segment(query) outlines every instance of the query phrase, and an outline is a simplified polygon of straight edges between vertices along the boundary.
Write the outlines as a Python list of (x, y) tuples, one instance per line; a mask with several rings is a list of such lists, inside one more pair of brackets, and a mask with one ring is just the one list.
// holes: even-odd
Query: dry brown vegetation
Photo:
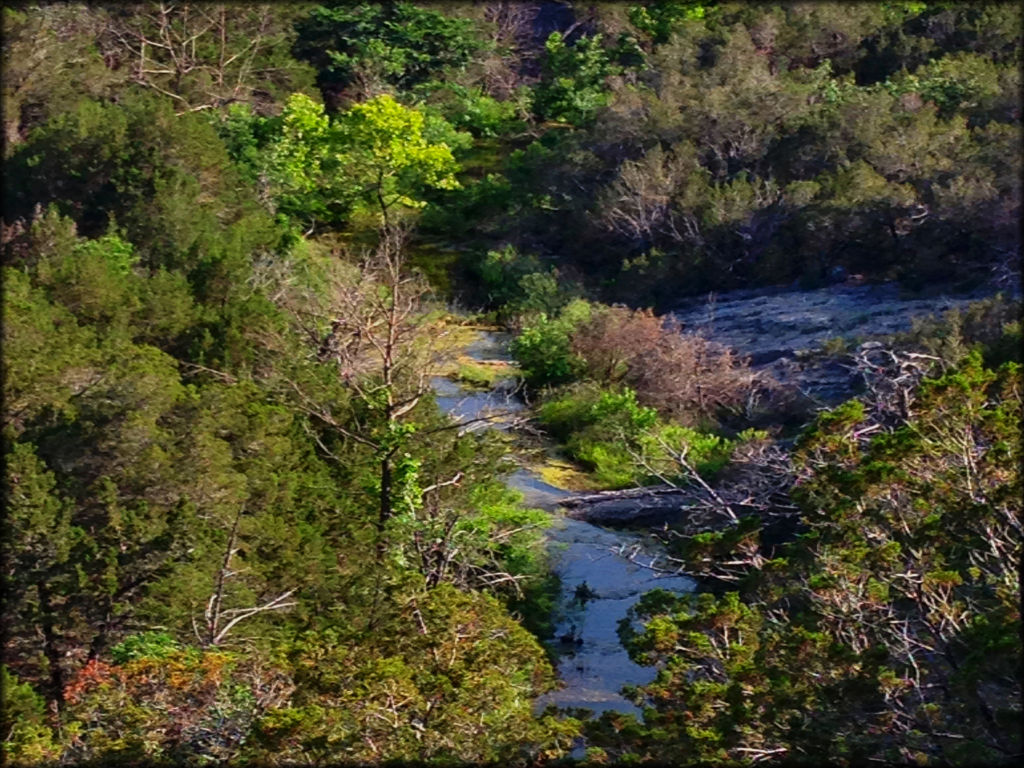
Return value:
[(657, 317), (649, 310), (631, 310), (625, 307), (616, 306), (598, 309), (572, 336), (573, 350), (586, 361), (587, 373), (596, 380), (623, 383), (636, 391), (639, 401), (684, 424), (712, 423), (725, 412), (740, 412), (748, 408), (761, 384), (760, 376), (750, 369), (747, 360), (738, 356), (730, 349), (693, 333), (684, 333), (676, 320)]

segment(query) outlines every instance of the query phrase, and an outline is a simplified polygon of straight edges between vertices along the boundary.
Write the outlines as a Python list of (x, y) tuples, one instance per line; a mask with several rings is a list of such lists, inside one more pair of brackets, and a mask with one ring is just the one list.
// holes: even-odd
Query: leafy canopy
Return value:
[(436, 125), (440, 118), (434, 118), (433, 124), (417, 109), (404, 106), (386, 94), (354, 106), (332, 120), (323, 107), (304, 94), (292, 94), (280, 119), (280, 132), (271, 144), (268, 153), (271, 190), (280, 212), (293, 217), (335, 224), (340, 223), (355, 209), (361, 207), (375, 209), (386, 219), (388, 211), (396, 205), (417, 209), (427, 205), (423, 196), (427, 188), (455, 189), (460, 186), (454, 174), (460, 169), (449, 145), (430, 136), (439, 132)]
[(323, 91), (361, 86), (366, 96), (378, 93), (384, 87), (408, 89), (439, 75), (444, 69), (464, 65), (481, 44), (473, 35), (473, 25), (470, 20), (453, 18), (435, 10), (420, 8), (408, 3), (352, 4), (333, 2), (315, 7), (307, 18), (297, 25), (299, 36), (293, 49), (296, 56), (311, 63), (318, 71), (318, 82)]

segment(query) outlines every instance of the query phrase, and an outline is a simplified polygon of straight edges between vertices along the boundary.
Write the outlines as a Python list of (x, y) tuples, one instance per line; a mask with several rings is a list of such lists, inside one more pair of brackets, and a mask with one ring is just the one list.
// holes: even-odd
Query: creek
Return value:
[[(549, 705), (589, 709), (596, 715), (609, 710), (641, 716), (640, 709), (619, 693), (625, 685), (643, 685), (653, 680), (656, 670), (633, 663), (617, 638), (617, 624), (644, 592), (657, 588), (680, 592), (691, 592), (696, 584), (688, 577), (658, 574), (627, 558), (624, 553), (640, 549), (638, 560), (649, 562), (656, 553), (654, 541), (638, 532), (606, 528), (566, 517), (559, 507), (559, 500), (572, 494), (544, 482), (536, 471), (524, 466), (508, 478), (508, 484), (523, 493), (525, 506), (544, 509), (552, 514), (552, 524), (547, 533), (551, 567), (562, 583), (553, 619), (555, 630), (552, 646), (557, 655), (557, 671), (563, 687), (542, 696), (535, 704), (538, 711)], [(472, 390), (448, 378), (436, 377), (433, 382), (438, 406), (462, 421), (499, 413), (523, 411), (526, 406), (511, 393), (508, 379), (487, 391)], [(506, 334), (483, 331), (463, 352), (471, 360), (510, 361)], [(478, 423), (467, 428), (508, 428), (499, 421)], [(586, 600), (577, 599), (577, 588), (585, 584), (591, 595)]]
[[(656, 588), (689, 593), (697, 587), (690, 577), (659, 575), (624, 556), (627, 551), (639, 552), (638, 560), (649, 562), (659, 553), (655, 541), (639, 532), (605, 527), (567, 516), (559, 501), (573, 494), (546, 483), (537, 472), (521, 463), (522, 468), (509, 477), (508, 484), (523, 493), (525, 505), (550, 511), (553, 522), (547, 533), (552, 568), (562, 582), (555, 613), (554, 649), (562, 687), (536, 701), (538, 711), (548, 705), (591, 710), (595, 716), (609, 710), (641, 716), (640, 710), (619, 693), (624, 685), (642, 685), (653, 680), (656, 670), (634, 664), (618, 640), (617, 625), (643, 593)], [(750, 358), (752, 368), (765, 370), (780, 382), (794, 384), (820, 404), (834, 404), (854, 394), (850, 371), (834, 360), (805, 356), (805, 352), (821, 345), (826, 339), (841, 337), (856, 342), (866, 337), (908, 330), (914, 316), (945, 311), (994, 292), (990, 287), (965, 295), (904, 299), (894, 284), (878, 286), (833, 286), (811, 291), (779, 290), (735, 291), (681, 305), (673, 312), (687, 330), (696, 330)], [(433, 383), (439, 406), (460, 420), (476, 419), (490, 414), (523, 412), (526, 407), (513, 393), (514, 382), (499, 380), (491, 390), (471, 389), (451, 379), (436, 376)], [(483, 331), (462, 351), (472, 361), (510, 362), (507, 334)], [(509, 428), (500, 421), (478, 422), (466, 428)], [(585, 584), (592, 596), (581, 602), (575, 590)]]

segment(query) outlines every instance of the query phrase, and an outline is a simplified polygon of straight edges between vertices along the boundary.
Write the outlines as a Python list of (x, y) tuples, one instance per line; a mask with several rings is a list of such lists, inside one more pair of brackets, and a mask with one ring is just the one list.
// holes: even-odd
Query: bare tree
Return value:
[[(703, 477), (690, 459), (687, 445), (672, 445), (658, 439), (658, 457), (651, 456), (636, 445), (624, 443), (634, 460), (669, 487), (686, 491), (679, 500), (683, 511), (679, 524), (653, 533), (673, 550), (687, 552), (684, 557), (667, 554), (652, 556), (647, 564), (639, 561), (640, 547), (625, 553), (631, 560), (658, 572), (681, 574), (727, 582), (738, 582), (752, 569), (760, 568), (766, 560), (759, 534), (768, 525), (796, 522), (800, 512), (789, 495), (797, 476), (788, 453), (771, 439), (758, 439), (744, 442), (737, 447), (728, 467), (713, 484)], [(708, 531), (731, 531), (731, 535), (712, 548), (694, 548), (686, 546)]]
[(598, 208), (603, 226), (633, 242), (650, 244), (662, 237), (668, 237), (678, 243), (700, 244), (702, 240), (699, 224), (695, 216), (673, 204), (691, 169), (685, 159), (673, 153), (667, 153), (656, 147), (638, 160), (628, 160), (623, 163), (615, 180), (603, 194)]
[(866, 342), (858, 348), (849, 367), (864, 382), (865, 394), (862, 398), (869, 406), (872, 418), (872, 431), (899, 426), (908, 423), (913, 415), (918, 384), (926, 376), (947, 367), (948, 363), (938, 356), (894, 349), (879, 342)]
[[(492, 413), (423, 430), (414, 417), (416, 409), (432, 389), (432, 378), (440, 373), (453, 352), (445, 344), (447, 333), (441, 323), (427, 312), (429, 287), (423, 278), (408, 271), (404, 255), (409, 229), (395, 223), (382, 233), (379, 245), (357, 266), (333, 259), (327, 266), (326, 283), (319, 290), (294, 284), (284, 285), (282, 302), (290, 313), (308, 360), (315, 366), (329, 366), (360, 407), (353, 408), (324, 396), (319, 390), (292, 377), (280, 383), (289, 399), (319, 427), (371, 450), (378, 482), (376, 527), (378, 559), (388, 551), (387, 525), (400, 508), (420, 507), (426, 496), (458, 483), (462, 474), (437, 479), (426, 487), (411, 489), (402, 474), (402, 459), (414, 440), (444, 431), (458, 431), (473, 423), (502, 419), (503, 413)], [(336, 458), (319, 433), (313, 429), (312, 435), (326, 456)], [(283, 350), (290, 348), (281, 339), (268, 338), (268, 343)]]
[(128, 67), (134, 81), (178, 102), (180, 113), (215, 108), (236, 101), (251, 102), (257, 92), (271, 82), (287, 82), (291, 74), (287, 57), (273, 55), (277, 49), (287, 52), (290, 27), (280, 8), (269, 4), (246, 6), (224, 3), (152, 2), (134, 6), (110, 6), (110, 24), (99, 40), (106, 60), (113, 68)]
[(532, 2), (516, 2), (512, 0), (498, 0), (487, 4), (484, 10), (484, 20), (490, 23), (492, 30), (491, 38), (496, 50), (483, 61), (483, 85), (487, 92), (498, 99), (507, 99), (513, 96), (517, 88), (527, 82), (526, 72), (534, 67), (539, 54), (531, 45), (534, 21), (540, 5)]
[(222, 562), (216, 574), (214, 587), (204, 612), (204, 624), (201, 632), (193, 617), (193, 628), (197, 638), (205, 646), (216, 646), (222, 643), (235, 626), (246, 619), (268, 611), (283, 610), (294, 606), (298, 603), (287, 600), (295, 592), (294, 588), (254, 605), (243, 607), (225, 608), (224, 604), (228, 589), (228, 581), (239, 575), (241, 571), (233, 566), (233, 560), (238, 551), (239, 528), (245, 509), (240, 506), (233, 520), (228, 537)]
[[(423, 301), (429, 289), (424, 281), (405, 270), (404, 250), (408, 232), (396, 225), (383, 232), (377, 249), (365, 259), (357, 274), (341, 261), (331, 263), (326, 287), (321, 291), (292, 289), (284, 301), (314, 362), (332, 365), (345, 386), (368, 408), (362, 420), (350, 413), (338, 414), (333, 403), (326, 402), (294, 381), (288, 382), (299, 407), (320, 424), (373, 451), (379, 477), (378, 554), (381, 558), (386, 548), (384, 531), (396, 508), (395, 459), (405, 445), (403, 425), (430, 389), (430, 380), (441, 364), (437, 333), (432, 333), (424, 313)], [(321, 448), (330, 453), (321, 440)]]

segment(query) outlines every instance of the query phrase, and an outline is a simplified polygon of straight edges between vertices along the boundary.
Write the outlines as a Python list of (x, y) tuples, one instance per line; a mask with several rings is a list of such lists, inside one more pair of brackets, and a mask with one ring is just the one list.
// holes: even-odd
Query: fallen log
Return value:
[(638, 499), (668, 495), (683, 495), (687, 489), (666, 485), (658, 485), (616, 490), (608, 490), (566, 497), (560, 500), (560, 505), (571, 508), (576, 506), (592, 504), (613, 500)]
[(559, 501), (569, 517), (600, 525), (615, 526), (649, 526), (675, 523), (691, 512), (691, 507), (700, 500), (693, 489), (675, 487), (664, 485), (584, 494), (568, 497)]

